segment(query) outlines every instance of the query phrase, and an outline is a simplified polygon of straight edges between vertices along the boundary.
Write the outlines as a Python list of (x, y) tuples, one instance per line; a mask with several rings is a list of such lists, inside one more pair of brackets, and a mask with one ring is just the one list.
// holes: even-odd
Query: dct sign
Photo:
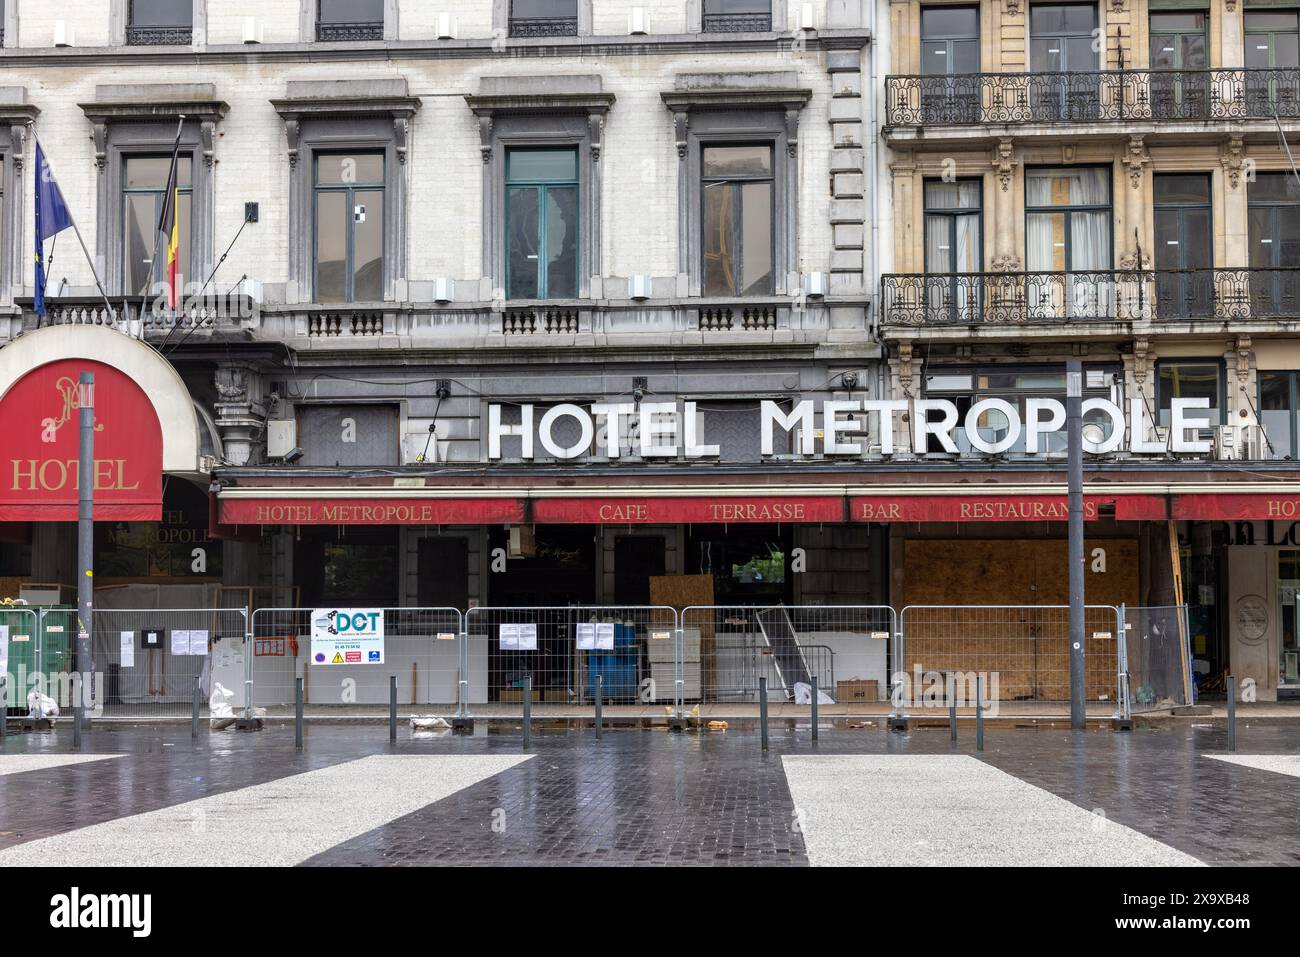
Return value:
[(17, 381), (0, 399), (0, 521), (73, 521), (77, 518), (79, 374), (86, 370), (95, 374), (95, 412), (94, 513), (96, 520), (125, 521), (158, 521), (161, 516), (162, 486), (162, 436), (159, 421), (149, 397), (129, 376), (104, 363), (68, 358), (40, 366)]

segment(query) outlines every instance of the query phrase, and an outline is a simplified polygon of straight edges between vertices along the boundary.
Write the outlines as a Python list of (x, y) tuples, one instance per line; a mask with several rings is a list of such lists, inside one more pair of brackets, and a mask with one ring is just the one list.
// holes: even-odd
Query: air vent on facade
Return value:
[(456, 39), (458, 23), (456, 18), (449, 13), (445, 12), (438, 14), (438, 39), (446, 40), (451, 39)]
[(53, 28), (53, 46), (57, 48), (62, 48), (75, 46), (75, 31), (73, 25), (65, 20), (60, 19), (54, 21)]
[(629, 12), (628, 31), (629, 35), (642, 35), (647, 33), (646, 24), (646, 15), (644, 7), (637, 6), (631, 8)]
[(245, 44), (259, 44), (263, 42), (264, 31), (261, 23), (257, 17), (253, 16), (249, 16), (244, 19), (243, 28), (243, 37), (242, 42)]

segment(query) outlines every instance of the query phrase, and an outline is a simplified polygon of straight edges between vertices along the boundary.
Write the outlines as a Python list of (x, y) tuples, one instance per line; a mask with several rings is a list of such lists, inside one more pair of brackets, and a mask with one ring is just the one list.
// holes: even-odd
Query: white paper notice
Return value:
[(209, 631), (205, 630), (194, 630), (189, 632), (189, 654), (193, 655), (206, 656), (208, 653)]
[(170, 633), (170, 651), (172, 655), (189, 655), (189, 631), (173, 629)]
[[(0, 625), (0, 674), (7, 674), (8, 670), (9, 636), (9, 625)], [(4, 719), (0, 714), (0, 720)]]
[(611, 651), (614, 649), (615, 627), (614, 623), (601, 623), (596, 625), (596, 648), (599, 650), (607, 650)]
[(591, 623), (580, 623), (576, 625), (576, 633), (577, 649), (588, 651), (595, 650), (596, 636), (596, 625)]
[(515, 624), (508, 624), (502, 623), (499, 628), (499, 643), (501, 650), (518, 650), (519, 634), (519, 626)]
[(537, 651), (537, 625), (533, 623), (517, 625), (517, 650), (522, 651)]
[(134, 666), (135, 635), (133, 631), (120, 631), (120, 666), (124, 668), (129, 668)]

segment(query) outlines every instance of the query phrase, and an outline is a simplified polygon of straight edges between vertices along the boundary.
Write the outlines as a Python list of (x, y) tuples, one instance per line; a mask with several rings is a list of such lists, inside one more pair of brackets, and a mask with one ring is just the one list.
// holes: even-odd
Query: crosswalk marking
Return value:
[(50, 754), (0, 754), (0, 776), (61, 767), (100, 761), (121, 757), (121, 754), (79, 754), (54, 753)]

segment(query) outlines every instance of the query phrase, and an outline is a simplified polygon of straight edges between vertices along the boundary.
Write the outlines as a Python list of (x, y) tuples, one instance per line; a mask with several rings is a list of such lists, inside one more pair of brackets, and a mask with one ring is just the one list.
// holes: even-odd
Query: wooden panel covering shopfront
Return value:
[[(1063, 610), (1037, 611), (1033, 608), (994, 607), (976, 610), (925, 610), (905, 615), (905, 669), (998, 673), (998, 697), (1003, 700), (1063, 701), (1069, 698), (1068, 614)], [(903, 542), (904, 569), (900, 605), (1051, 606), (1068, 604), (1067, 540), (913, 540)], [(1136, 605), (1139, 593), (1138, 541), (1131, 539), (1099, 539), (1086, 541), (1086, 600), (1089, 605)], [(1115, 622), (1107, 612), (1089, 612), (1086, 621), (1086, 694), (1091, 699), (1116, 696)], [(1104, 549), (1105, 572), (1091, 571), (1095, 549)]]

